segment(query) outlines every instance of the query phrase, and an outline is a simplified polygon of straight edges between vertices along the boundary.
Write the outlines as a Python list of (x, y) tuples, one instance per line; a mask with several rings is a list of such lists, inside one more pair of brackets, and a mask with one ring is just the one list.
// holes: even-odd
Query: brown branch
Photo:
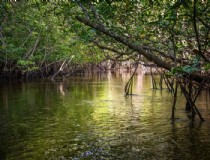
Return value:
[(76, 0), (77, 3), (86, 17), (88, 20), (90, 18), (88, 12), (85, 7), (84, 7), (80, 1), (81, 0)]
[[(122, 52), (114, 48), (108, 47), (100, 44), (96, 41), (92, 40), (92, 41), (95, 45), (101, 49), (113, 52), (113, 53), (117, 53), (117, 56), (116, 57), (112, 57), (109, 55), (105, 53), (105, 57), (108, 59), (115, 61), (125, 61), (133, 58), (134, 60), (134, 56), (135, 56), (137, 55), (132, 55), (128, 56), (128, 52)], [(125, 55), (129, 57), (121, 59), (119, 58), (121, 58)]]
[[(173, 61), (175, 61), (175, 57), (167, 54), (166, 53), (159, 50), (155, 48), (153, 48), (149, 46), (142, 46), (143, 49), (153, 51), (159, 53), (160, 55), (161, 56), (165, 58), (168, 58), (172, 60)], [(179, 63), (183, 63), (183, 59), (181, 58), (176, 58), (176, 61)]]
[(206, 28), (210, 29), (210, 25), (209, 24), (204, 22), (201, 18), (198, 18), (198, 19)]
[(99, 16), (96, 10), (92, 4), (90, 0), (88, 3), (90, 8), (93, 13), (94, 17), (98, 20), (100, 20)]
[(197, 23), (196, 18), (197, 14), (196, 16), (197, 11), (196, 8), (197, 0), (194, 0), (193, 13), (193, 25), (196, 37), (196, 39), (199, 53), (198, 51), (198, 53), (206, 62), (210, 62), (210, 61), (203, 53), (202, 55), (202, 51), (200, 50), (202, 50), (200, 42), (199, 35), (197, 27)]
[(121, 55), (125, 55), (128, 53), (122, 52), (114, 48), (109, 47), (99, 44), (99, 42), (92, 40), (91, 43), (92, 41), (95, 45), (104, 50), (112, 51), (113, 52)]
[(40, 37), (38, 36), (35, 42), (35, 43), (32, 48), (28, 51), (24, 57), (24, 59), (28, 59), (32, 54), (33, 56), (33, 54), (37, 48), (38, 46), (39, 40), (40, 42)]
[(155, 63), (160, 67), (164, 68), (168, 70), (170, 70), (174, 65), (170, 63), (168, 63), (164, 61), (155, 55), (154, 55), (151, 53), (146, 52), (142, 47), (127, 39), (122, 36), (115, 33), (114, 33), (107, 28), (106, 28), (102, 25), (100, 25), (96, 23), (92, 22), (89, 19), (79, 16), (74, 17), (79, 21), (85, 24), (86, 25), (91, 27), (101, 32), (110, 37), (111, 37), (117, 41), (120, 42), (128, 47), (133, 50), (137, 52), (145, 57), (149, 60), (154, 62)]

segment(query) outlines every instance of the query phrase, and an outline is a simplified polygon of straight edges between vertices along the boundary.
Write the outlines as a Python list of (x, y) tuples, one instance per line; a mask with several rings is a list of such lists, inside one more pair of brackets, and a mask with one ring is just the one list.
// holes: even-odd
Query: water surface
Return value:
[(0, 159), (17, 160), (62, 160), (67, 159), (72, 160), (116, 160), (120, 159), (135, 160), (150, 160), (189, 159), (193, 160), (210, 159), (210, 112), (209, 105), (205, 100), (205, 94), (199, 97), (198, 105), (206, 121), (202, 123), (197, 118), (193, 123), (188, 119), (184, 110), (185, 102), (183, 96), (179, 95), (176, 112), (176, 121), (172, 125), (170, 120), (172, 100), (171, 95), (166, 89), (154, 91), (151, 87), (151, 81), (149, 76), (145, 76), (139, 75), (135, 77), (134, 94), (132, 97), (125, 97), (123, 89), (130, 75), (122, 74), (103, 74), (86, 77), (77, 77), (62, 81), (51, 82), (47, 80), (43, 81), (25, 82), (15, 82), (7, 84), (1, 84), (0, 89)]

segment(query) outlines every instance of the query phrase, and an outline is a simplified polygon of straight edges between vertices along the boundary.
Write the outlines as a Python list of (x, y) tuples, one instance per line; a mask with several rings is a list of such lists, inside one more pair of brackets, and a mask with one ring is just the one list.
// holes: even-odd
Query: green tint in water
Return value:
[(112, 75), (108, 74), (91, 77), (77, 78), (67, 80), (63, 82), (52, 82), (46, 81), (40, 82), (18, 83), (8, 84), (0, 87), (1, 98), (0, 103), (0, 159), (19, 160), (28, 160), (32, 159), (37, 160), (55, 160), (72, 159), (76, 160), (95, 159), (101, 160), (106, 159), (116, 160), (117, 159), (139, 160), (163, 159), (210, 159), (210, 123), (208, 106), (205, 101), (199, 100), (198, 104), (202, 113), (206, 120), (204, 123), (200, 123), (198, 119), (192, 124), (185, 115), (183, 98), (181, 95), (177, 104), (176, 116), (177, 118), (174, 126), (170, 122), (172, 99), (170, 93), (165, 90), (152, 91), (149, 77), (137, 76), (134, 88), (135, 95), (131, 97), (124, 97), (123, 90), (126, 82), (130, 76), (124, 74), (120, 75)]

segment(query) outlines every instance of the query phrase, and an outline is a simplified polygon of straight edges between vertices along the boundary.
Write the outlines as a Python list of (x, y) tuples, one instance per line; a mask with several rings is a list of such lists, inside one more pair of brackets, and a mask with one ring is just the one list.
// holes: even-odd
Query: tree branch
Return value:
[(197, 27), (196, 15), (197, 11), (196, 8), (197, 0), (194, 0), (193, 13), (193, 25), (196, 37), (196, 39), (199, 53), (198, 51), (198, 53), (206, 62), (210, 62), (210, 60), (206, 57), (204, 56), (206, 55), (202, 54), (202, 50), (200, 42), (199, 35)]
[(86, 25), (91, 27), (101, 32), (110, 37), (111, 37), (117, 41), (120, 42), (128, 47), (133, 50), (137, 52), (141, 55), (142, 55), (149, 60), (152, 61), (157, 64), (157, 66), (161, 67), (165, 69), (170, 70), (174, 65), (170, 63), (164, 61), (155, 55), (151, 53), (146, 52), (142, 47), (127, 39), (122, 36), (115, 33), (111, 31), (107, 28), (106, 28), (102, 25), (100, 25), (96, 23), (90, 21), (89, 19), (81, 17), (82, 16), (76, 16), (75, 18), (79, 21), (85, 24)]

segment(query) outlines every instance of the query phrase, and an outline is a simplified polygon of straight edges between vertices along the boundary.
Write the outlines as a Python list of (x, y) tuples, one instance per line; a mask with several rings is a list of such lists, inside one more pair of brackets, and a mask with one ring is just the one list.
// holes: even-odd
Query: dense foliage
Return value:
[(52, 75), (59, 71), (59, 68), (63, 72), (70, 72), (74, 69), (89, 63), (98, 63), (104, 58), (97, 48), (88, 44), (84, 36), (80, 36), (82, 31), (76, 32), (81, 25), (76, 21), (72, 21), (72, 18), (78, 9), (69, 2), (60, 4), (52, 2), (14, 2), (2, 1), (0, 7), (0, 19), (1, 23), (0, 30), (0, 72), (2, 76), (17, 77), (25, 77), (42, 76), (44, 77)]
[[(22, 2), (10, 1), (2, 1), (1, 5), (0, 18), (1, 23), (0, 30), (0, 67), (2, 75), (7, 74), (7, 75), (31, 73), (32, 75), (36, 72), (43, 76), (50, 76), (60, 70), (67, 72), (71, 71), (73, 66), (83, 66), (90, 63), (97, 63), (103, 60), (105, 57), (114, 60), (122, 60), (133, 59), (134, 61), (146, 64), (152, 62), (159, 67), (169, 70), (171, 75), (202, 73), (208, 76), (208, 71), (210, 67), (209, 34), (210, 27), (209, 20), (210, 14), (209, 1), (205, 0), (185, 0), (155, 1), (151, 0), (140, 1), (136, 0), (132, 1), (125, 0), (121, 1), (81, 1), (77, 0), (75, 1), (51, 1), (47, 2), (41, 1)], [(195, 75), (197, 81), (202, 81), (202, 77)]]
[[(170, 1), (127, 1), (125, 0), (120, 2), (116, 1), (108, 3), (106, 1), (91, 3), (93, 4), (79, 2), (83, 7), (83, 16), (77, 16), (76, 18), (83, 23), (103, 33), (103, 35), (96, 38), (97, 44), (101, 43), (100, 47), (106, 49), (114, 51), (118, 55), (123, 47), (126, 48), (123, 54), (138, 58), (141, 54), (148, 60), (153, 62), (158, 66), (169, 70), (173, 69), (172, 73), (175, 74), (179, 71), (186, 73), (191, 73), (195, 71), (199, 71), (206, 72), (209, 68), (210, 56), (209, 49), (210, 43), (209, 39), (210, 21), (209, 17), (210, 13), (209, 6), (209, 1), (184, 0)], [(111, 48), (106, 48), (108, 43)], [(106, 42), (106, 47), (102, 45)], [(106, 35), (107, 41), (103, 36)], [(121, 56), (115, 56), (119, 58)]]
[[(106, 55), (108, 57), (114, 57), (115, 60), (121, 60), (127, 57), (135, 60), (136, 64), (143, 63), (160, 69), (163, 76), (168, 87), (173, 92), (174, 98), (172, 109), (172, 119), (174, 119), (174, 113), (177, 96), (178, 85), (186, 98), (186, 110), (190, 112), (190, 116), (193, 120), (197, 113), (201, 121), (204, 120), (195, 104), (197, 98), (201, 91), (210, 90), (210, 75), (209, 71), (210, 67), (210, 40), (209, 36), (210, 26), (210, 16), (209, 1), (203, 0), (199, 1), (195, 0), (187, 0), (151, 1), (140, 1), (136, 0), (132, 1), (122, 0), (124, 1), (99, 1), (83, 3), (81, 1), (77, 1), (81, 8), (83, 13), (82, 15), (77, 15), (76, 19), (86, 25), (95, 30), (101, 32), (95, 36), (90, 40), (100, 48), (109, 51)], [(132, 77), (124, 89), (127, 96), (129, 92), (130, 87), (132, 92)], [(168, 70), (167, 74), (165, 74), (165, 70)], [(113, 54), (110, 54), (110, 50)]]

